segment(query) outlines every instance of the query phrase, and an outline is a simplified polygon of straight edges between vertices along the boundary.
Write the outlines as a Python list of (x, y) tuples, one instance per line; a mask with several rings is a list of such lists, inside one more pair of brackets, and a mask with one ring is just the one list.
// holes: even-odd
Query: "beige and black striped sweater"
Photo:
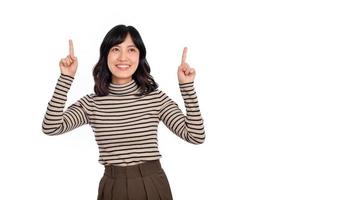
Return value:
[(85, 124), (89, 124), (94, 132), (96, 141), (99, 148), (99, 163), (106, 165), (111, 165), (126, 166), (135, 165), (146, 161), (159, 159), (161, 155), (158, 149), (157, 132), (159, 121), (161, 121), (174, 133), (185, 141), (195, 144), (200, 144), (204, 142), (205, 136), (203, 121), (199, 108), (197, 96), (194, 87), (194, 82), (179, 84), (180, 91), (183, 98), (186, 110), (186, 115), (184, 115), (176, 103), (172, 100), (165, 93), (158, 89), (144, 96), (134, 96), (139, 93), (139, 88), (134, 79), (125, 84), (116, 84), (110, 83), (109, 88), (109, 95), (105, 96), (98, 96), (94, 94), (86, 95), (71, 105), (64, 111), (65, 104), (67, 100), (67, 94), (74, 79), (73, 77), (61, 74), (57, 82), (54, 93), (48, 104), (42, 125), (43, 132), (48, 135), (59, 135), (70, 131)]

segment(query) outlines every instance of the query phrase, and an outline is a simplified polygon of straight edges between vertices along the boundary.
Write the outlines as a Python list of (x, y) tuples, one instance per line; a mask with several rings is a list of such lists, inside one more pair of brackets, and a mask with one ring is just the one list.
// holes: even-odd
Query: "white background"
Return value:
[(99, 1), (19, 1), (13, 0), (0, 2), (1, 99), (0, 182), (0, 199), (96, 200), (98, 185), (104, 169), (98, 162), (98, 151), (93, 132), (88, 124), (63, 135), (50, 137), (41, 133), (41, 124), (60, 72), (58, 65), (59, 59), (68, 55), (68, 39), (73, 39), (76, 57), (80, 60), (75, 79), (69, 92), (66, 107), (81, 97), (93, 91), (92, 69), (99, 56), (99, 47), (106, 33), (117, 24), (132, 25), (138, 29), (145, 43), (152, 74), (162, 90), (166, 92), (184, 110), (183, 100), (179, 92), (178, 81), (176, 72), (184, 45), (188, 47), (187, 62), (197, 70), (195, 86), (205, 124), (206, 140), (203, 145), (193, 145), (185, 142), (173, 134), (161, 122), (158, 131), (160, 151), (163, 156), (161, 161), (170, 182), (174, 198), (178, 200), (213, 199), (237, 199), (241, 200), (264, 199), (283, 200), (298, 199), (356, 199), (356, 138), (355, 134), (356, 110), (356, 61), (356, 7), (352, 1), (321, 1), (312, 0), (290, 1), (223, 1)]

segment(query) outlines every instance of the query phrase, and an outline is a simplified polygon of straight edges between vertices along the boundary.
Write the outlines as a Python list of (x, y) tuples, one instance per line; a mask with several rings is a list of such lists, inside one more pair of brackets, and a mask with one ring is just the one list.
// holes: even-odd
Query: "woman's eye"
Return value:
[(135, 52), (137, 50), (133, 49), (129, 49), (130, 52)]
[(120, 49), (116, 48), (111, 49), (114, 51), (118, 51)]

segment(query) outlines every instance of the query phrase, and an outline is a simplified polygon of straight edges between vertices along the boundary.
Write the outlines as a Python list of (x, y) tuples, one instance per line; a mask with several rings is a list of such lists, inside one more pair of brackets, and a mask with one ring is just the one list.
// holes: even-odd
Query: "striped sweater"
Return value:
[(163, 121), (166, 127), (171, 131), (184, 140), (193, 144), (200, 144), (204, 142), (205, 136), (203, 121), (199, 108), (197, 96), (194, 87), (194, 82), (179, 84), (180, 91), (183, 98), (186, 110), (186, 115), (184, 115), (176, 103), (166, 94), (158, 89), (144, 96), (135, 96), (139, 91), (139, 87), (133, 79), (129, 82), (124, 84), (116, 84), (110, 83), (109, 88), (109, 94), (106, 96), (98, 96), (93, 93), (84, 96), (71, 105), (64, 111), (65, 104), (67, 100), (67, 94), (74, 79), (73, 77), (67, 75), (61, 74), (58, 80), (52, 97), (48, 104), (42, 125), (42, 132), (48, 135), (59, 135), (70, 131), (82, 125), (89, 124), (94, 132), (96, 141), (99, 148), (99, 163), (106, 165), (128, 166), (139, 164), (145, 161), (159, 159), (161, 155), (158, 149), (157, 130), (159, 121)]

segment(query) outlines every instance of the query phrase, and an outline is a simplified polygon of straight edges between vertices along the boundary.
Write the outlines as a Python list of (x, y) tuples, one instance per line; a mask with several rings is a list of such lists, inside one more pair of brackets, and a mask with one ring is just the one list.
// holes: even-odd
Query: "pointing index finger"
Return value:
[(71, 57), (74, 57), (74, 49), (72, 40), (70, 38), (69, 43), (69, 53)]
[(183, 53), (182, 56), (181, 64), (185, 63), (186, 62), (187, 52), (187, 47), (184, 47)]

